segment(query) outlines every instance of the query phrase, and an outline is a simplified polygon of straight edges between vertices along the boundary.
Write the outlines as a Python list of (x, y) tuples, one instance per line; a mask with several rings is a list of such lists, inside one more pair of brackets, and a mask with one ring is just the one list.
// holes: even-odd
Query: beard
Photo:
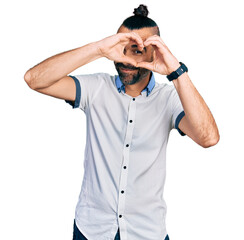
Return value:
[[(151, 71), (147, 69), (143, 68), (137, 68), (132, 65), (127, 64), (127, 65), (117, 62), (119, 63), (114, 62), (115, 66), (116, 69), (120, 78), (120, 79), (124, 85), (132, 85), (136, 83), (141, 81), (143, 79), (148, 76), (148, 75)], [(136, 70), (132, 72), (130, 72), (132, 73), (128, 72), (129, 73), (121, 71), (121, 66), (124, 69)]]

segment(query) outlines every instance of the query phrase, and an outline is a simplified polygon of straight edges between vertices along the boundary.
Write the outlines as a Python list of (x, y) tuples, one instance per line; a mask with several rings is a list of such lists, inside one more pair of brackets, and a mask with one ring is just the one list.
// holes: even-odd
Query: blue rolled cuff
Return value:
[(65, 100), (65, 102), (69, 104), (74, 108), (75, 108), (79, 107), (81, 96), (81, 89), (79, 80), (75, 77), (70, 75), (68, 76), (71, 77), (74, 79), (76, 87), (76, 97), (74, 102), (69, 100)]
[(185, 112), (183, 110), (177, 117), (175, 121), (175, 128), (177, 129), (181, 136), (185, 136), (186, 134), (180, 130), (178, 124), (179, 126), (179, 123), (184, 116), (185, 116)]

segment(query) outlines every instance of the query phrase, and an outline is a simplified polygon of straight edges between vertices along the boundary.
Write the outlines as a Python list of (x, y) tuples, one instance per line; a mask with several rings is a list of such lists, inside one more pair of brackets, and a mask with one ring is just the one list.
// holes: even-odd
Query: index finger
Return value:
[(134, 41), (138, 44), (138, 47), (141, 51), (144, 47), (144, 46), (143, 42), (141, 38), (138, 34), (134, 32), (129, 32), (131, 33), (126, 33), (124, 34), (125, 38), (130, 39)]
[(149, 36), (145, 41), (146, 42), (151, 40), (155, 40), (159, 41), (163, 44), (165, 45), (165, 44), (161, 37), (157, 35), (151, 35), (153, 36)]

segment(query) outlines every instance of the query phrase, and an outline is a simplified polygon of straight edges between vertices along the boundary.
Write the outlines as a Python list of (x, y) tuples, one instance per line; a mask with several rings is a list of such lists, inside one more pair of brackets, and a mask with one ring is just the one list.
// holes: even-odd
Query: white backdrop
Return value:
[[(27, 70), (50, 56), (99, 40), (115, 33), (124, 19), (132, 14), (135, 7), (142, 3), (148, 6), (149, 16), (157, 22), (161, 31), (161, 37), (178, 60), (184, 62), (189, 69), (188, 73), (193, 83), (208, 105), (217, 123), (220, 134), (220, 141), (216, 146), (206, 149), (199, 146), (187, 136), (182, 137), (176, 130), (171, 131), (167, 152), (167, 175), (165, 189), (165, 198), (168, 208), (166, 220), (168, 232), (171, 240), (244, 240), (244, 196), (243, 111), (244, 96), (243, 91), (243, 24), (244, 20), (240, 1), (211, 0), (199, 1), (190, 0), (140, 1), (108, 1), (50, 0), (34, 1), (26, 0), (16, 1), (1, 2), (1, 33), (0, 56), (1, 60), (0, 101), (1, 106), (0, 133), (1, 138), (0, 153), (0, 239), (46, 240), (51, 239), (67, 240), (72, 238), (74, 213), (83, 177), (83, 157), (85, 145), (86, 129), (85, 115), (80, 109), (74, 109), (63, 100), (48, 96), (31, 90), (25, 82), (23, 76)], [(113, 63), (104, 57), (76, 70), (71, 74), (77, 74), (101, 72), (116, 73)], [(158, 83), (168, 82), (165, 76), (156, 75)]]

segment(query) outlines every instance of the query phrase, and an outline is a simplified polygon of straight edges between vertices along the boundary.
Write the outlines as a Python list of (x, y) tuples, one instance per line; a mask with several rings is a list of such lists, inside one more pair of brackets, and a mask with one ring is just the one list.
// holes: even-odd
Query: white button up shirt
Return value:
[(163, 196), (166, 166), (166, 148), (170, 131), (175, 127), (183, 137), (185, 135), (178, 127), (179, 122), (185, 114), (177, 92), (173, 85), (155, 82), (154, 74), (152, 73), (149, 83), (139, 96), (133, 97), (125, 93), (123, 84), (118, 76), (112, 76), (106, 73), (94, 73), (96, 74), (69, 76), (74, 79), (76, 86), (76, 98), (73, 106), (72, 101), (64, 100), (75, 108), (80, 108), (86, 115), (87, 131), (84, 159), (84, 175), (80, 194), (75, 213), (75, 220), (78, 228), (88, 240), (113, 240), (119, 228), (121, 240), (163, 240), (167, 235), (165, 224), (166, 206)]

